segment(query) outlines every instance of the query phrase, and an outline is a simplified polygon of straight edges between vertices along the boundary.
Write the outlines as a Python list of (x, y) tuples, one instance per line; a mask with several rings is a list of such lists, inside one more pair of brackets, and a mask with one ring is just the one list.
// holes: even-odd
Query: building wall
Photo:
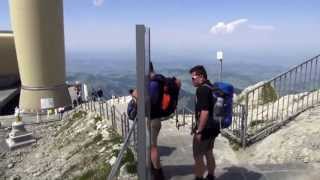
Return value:
[(17, 59), (15, 48), (13, 35), (12, 32), (1, 32), (0, 30), (0, 76), (14, 75), (18, 76), (19, 74)]

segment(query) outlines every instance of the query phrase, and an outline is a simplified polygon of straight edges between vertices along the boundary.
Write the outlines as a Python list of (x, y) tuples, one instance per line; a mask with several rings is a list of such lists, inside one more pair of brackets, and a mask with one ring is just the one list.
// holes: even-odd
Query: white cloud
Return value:
[(231, 34), (237, 30), (240, 26), (246, 24), (245, 28), (257, 31), (271, 31), (275, 30), (275, 27), (271, 25), (260, 25), (248, 24), (246, 23), (250, 20), (243, 18), (227, 23), (223, 22), (219, 22), (215, 25), (211, 27), (210, 32), (211, 33), (215, 35), (222, 34)]
[(104, 1), (105, 0), (93, 0), (93, 5), (97, 7), (99, 7), (103, 5)]
[(275, 27), (270, 25), (251, 25), (247, 26), (251, 29), (256, 30), (268, 31), (272, 31), (275, 30)]
[(234, 32), (236, 28), (237, 28), (242, 24), (246, 23), (249, 20), (247, 19), (239, 19), (228, 23), (220, 22), (219, 22), (210, 29), (210, 32), (213, 34), (230, 34)]

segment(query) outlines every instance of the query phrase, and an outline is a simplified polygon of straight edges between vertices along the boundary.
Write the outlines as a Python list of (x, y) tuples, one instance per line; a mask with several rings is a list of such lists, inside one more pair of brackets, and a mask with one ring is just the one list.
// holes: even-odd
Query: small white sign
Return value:
[(222, 60), (223, 58), (223, 52), (222, 51), (218, 51), (217, 54), (217, 58), (218, 60)]
[(52, 98), (41, 98), (41, 109), (47, 109), (54, 108), (54, 99)]

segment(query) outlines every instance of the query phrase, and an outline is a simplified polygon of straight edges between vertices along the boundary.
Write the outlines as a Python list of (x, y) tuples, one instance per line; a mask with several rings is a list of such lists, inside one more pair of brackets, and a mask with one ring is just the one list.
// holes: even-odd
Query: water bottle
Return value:
[(223, 102), (224, 102), (223, 98), (219, 97), (218, 96), (215, 104), (214, 107), (214, 118), (219, 124), (221, 128), (221, 124), (223, 119)]

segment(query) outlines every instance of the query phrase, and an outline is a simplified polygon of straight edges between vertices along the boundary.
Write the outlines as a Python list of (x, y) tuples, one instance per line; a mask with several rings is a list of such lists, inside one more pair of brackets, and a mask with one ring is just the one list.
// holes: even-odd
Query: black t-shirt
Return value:
[[(196, 118), (196, 126), (198, 126), (199, 122), (200, 114), (202, 110), (209, 111), (209, 115), (205, 129), (204, 128), (202, 135), (203, 133), (204, 138), (212, 136), (217, 136), (219, 133), (219, 124), (216, 123), (213, 119), (213, 108), (216, 101), (212, 94), (212, 90), (208, 87), (205, 85), (201, 85), (203, 86), (198, 87), (196, 91), (196, 102), (195, 106)], [(212, 87), (212, 85), (209, 80), (204, 83)]]

